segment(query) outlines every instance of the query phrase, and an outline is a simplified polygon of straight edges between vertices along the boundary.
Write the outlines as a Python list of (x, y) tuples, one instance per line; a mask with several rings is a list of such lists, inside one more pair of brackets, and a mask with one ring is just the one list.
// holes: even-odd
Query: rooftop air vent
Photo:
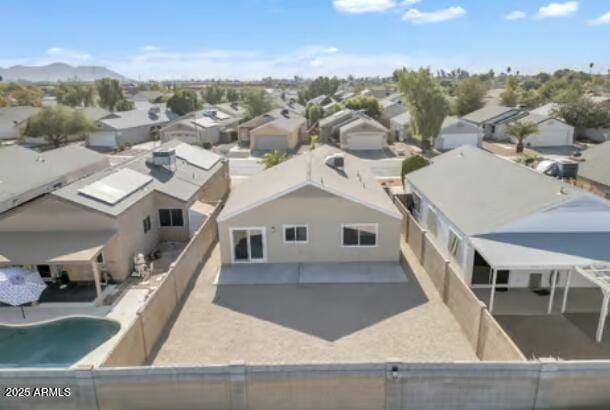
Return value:
[(163, 150), (153, 151), (152, 156), (152, 164), (158, 167), (162, 167), (173, 172), (176, 168), (176, 151), (173, 149)]
[(339, 169), (343, 169), (345, 165), (345, 158), (344, 154), (340, 153), (336, 153), (330, 155), (325, 158), (325, 164), (330, 167), (332, 168)]
[(281, 111), (281, 115), (285, 117), (285, 118), (289, 118), (290, 111), (287, 109), (282, 109)]

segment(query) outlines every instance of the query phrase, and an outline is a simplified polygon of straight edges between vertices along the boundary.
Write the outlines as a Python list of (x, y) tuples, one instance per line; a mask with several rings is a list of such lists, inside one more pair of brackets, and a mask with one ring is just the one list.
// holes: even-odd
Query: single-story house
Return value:
[(545, 115), (533, 114), (524, 109), (498, 106), (487, 106), (462, 117), (462, 119), (482, 128), (484, 133), (484, 138), (497, 141), (508, 141), (513, 139), (507, 132), (508, 125), (516, 121), (532, 122), (538, 125), (540, 132), (527, 138), (525, 142), (527, 146), (536, 147), (540, 147), (563, 146), (572, 145), (574, 140), (574, 128), (559, 119), (553, 118)]
[(406, 175), (406, 184), (413, 197), (412, 212), (444, 254), (460, 268), (467, 283), (474, 288), (494, 288), (497, 284), (505, 288), (529, 288), (533, 290), (558, 286), (595, 287), (589, 280), (580, 275), (572, 276), (573, 270), (596, 264), (610, 264), (610, 203), (602, 198), (513, 162), (474, 147), (464, 146), (436, 157), (431, 165)]
[(388, 142), (389, 130), (380, 123), (360, 112), (357, 118), (343, 125), (339, 129), (339, 140), (341, 148), (347, 150), (382, 150), (387, 146)]
[(393, 94), (394, 90), (384, 87), (371, 87), (373, 88), (368, 88), (361, 91), (359, 95), (366, 96), (372, 96), (378, 99), (382, 99), (387, 97)]
[(0, 149), (0, 214), (46, 194), (86, 176), (104, 169), (110, 166), (108, 157), (83, 147), (75, 145), (69, 145), (41, 153), (18, 145), (12, 145)]
[(39, 107), (27, 106), (17, 106), (15, 107), (0, 107), (0, 140), (10, 140), (19, 138), (24, 130), (28, 119), (37, 113), (40, 109)]
[(308, 106), (312, 104), (314, 104), (322, 106), (327, 104), (331, 102), (331, 98), (328, 96), (324, 94), (323, 94), (309, 100), (306, 102), (306, 106)]
[(441, 151), (450, 150), (465, 145), (480, 147), (483, 136), (483, 132), (482, 129), (475, 125), (462, 119), (454, 117), (446, 117), (443, 123), (439, 134), (435, 142), (435, 148)]
[(173, 139), (154, 151), (145, 153), (133, 159), (84, 177), (0, 215), (0, 266), (25, 266), (51, 278), (67, 275), (71, 282), (95, 282), (99, 298), (101, 290), (100, 277), (106, 277), (118, 282), (125, 280), (133, 270), (135, 257), (139, 254), (147, 255), (154, 250), (160, 241), (187, 242), (206, 217), (196, 210), (202, 202), (216, 202), (225, 197), (229, 187), (228, 165), (217, 154)]
[(284, 152), (296, 149), (299, 144), (307, 140), (306, 127), (306, 119), (303, 117), (287, 109), (277, 109), (254, 118), (240, 125), (238, 129), (239, 141), (244, 144), (248, 144), (252, 151), (265, 151), (278, 150)]
[(338, 131), (341, 126), (346, 124), (351, 121), (353, 121), (356, 116), (355, 111), (348, 109), (344, 109), (323, 118), (319, 121), (320, 139), (323, 142), (328, 143), (339, 139)]
[(380, 101), (380, 104), (383, 110), (382, 115), (382, 121), (389, 125), (392, 118), (399, 115), (403, 114), (407, 111), (405, 106), (403, 105), (399, 95), (397, 98), (393, 98), (394, 94)]
[(133, 145), (145, 142), (159, 138), (159, 132), (162, 127), (171, 121), (177, 119), (178, 115), (176, 114), (164, 104), (154, 104), (145, 109), (137, 109), (120, 112), (115, 112), (112, 118), (106, 118), (97, 122), (97, 131), (88, 136), (87, 141), (87, 146), (98, 148), (114, 149), (123, 145)]
[(244, 106), (237, 102), (229, 102), (225, 103), (222, 103), (205, 107), (211, 109), (216, 109), (225, 113), (229, 115), (234, 118), (236, 118), (240, 121), (248, 116), (248, 111)]
[(610, 141), (585, 150), (582, 155), (582, 160), (579, 164), (578, 175), (577, 179), (579, 183), (606, 198), (610, 200)]
[(220, 110), (205, 109), (190, 113), (176, 120), (169, 123), (160, 130), (160, 139), (165, 142), (175, 138), (187, 143), (200, 145), (204, 143), (215, 144), (223, 142), (230, 142), (236, 132), (239, 119), (231, 116)]
[(240, 185), (233, 190), (218, 218), (220, 250), (223, 264), (252, 263), (341, 262), (368, 261), (398, 261), (402, 220), (402, 216), (369, 169), (367, 162), (330, 146), (323, 145), (313, 150), (293, 158), (251, 177), (248, 182)]
[(548, 116), (552, 116), (554, 111), (555, 111), (559, 108), (559, 104), (551, 102), (543, 105), (534, 109), (530, 110), (530, 113), (540, 115)]
[(411, 117), (409, 111), (402, 112), (403, 113), (393, 117), (390, 120), (390, 130), (392, 133), (395, 140), (399, 141), (403, 141), (407, 140), (410, 136), (410, 119)]

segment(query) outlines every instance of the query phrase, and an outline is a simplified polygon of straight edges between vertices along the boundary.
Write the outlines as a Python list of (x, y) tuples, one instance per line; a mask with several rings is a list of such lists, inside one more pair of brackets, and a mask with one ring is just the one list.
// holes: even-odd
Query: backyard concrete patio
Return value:
[(261, 285), (284, 284), (312, 284), (351, 283), (355, 284), (378, 283), (406, 283), (407, 278), (403, 269), (398, 263), (384, 262), (355, 262), (353, 263), (289, 263), (267, 264), (241, 264), (227, 265), (220, 267), (218, 274), (214, 282), (217, 285)]

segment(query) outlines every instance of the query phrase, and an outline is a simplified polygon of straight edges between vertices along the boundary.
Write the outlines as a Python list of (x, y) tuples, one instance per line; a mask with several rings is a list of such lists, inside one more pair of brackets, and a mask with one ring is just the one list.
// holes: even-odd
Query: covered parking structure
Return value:
[(561, 307), (561, 314), (566, 312), (569, 290), (572, 285), (574, 272), (594, 286), (599, 288), (603, 296), (596, 334), (596, 341), (601, 342), (607, 314), (610, 295), (610, 234), (603, 232), (585, 232), (581, 233), (510, 233), (483, 235), (471, 239), (476, 250), (490, 265), (492, 279), (488, 307), (493, 314), (499, 271), (510, 271), (511, 275), (530, 275), (534, 272), (550, 271), (550, 295), (547, 308), (547, 314), (552, 313), (556, 290), (560, 282), (559, 277), (564, 274), (563, 287), (563, 297)]
[(99, 257), (103, 249), (115, 236), (115, 231), (75, 231), (65, 232), (58, 231), (54, 232), (3, 232), (0, 236), (0, 266), (36, 266), (45, 265), (52, 266), (59, 270), (68, 272), (69, 277), (73, 271), (81, 278), (84, 276), (94, 281), (96, 292), (96, 302), (100, 303), (102, 294), (100, 268), (103, 264)]

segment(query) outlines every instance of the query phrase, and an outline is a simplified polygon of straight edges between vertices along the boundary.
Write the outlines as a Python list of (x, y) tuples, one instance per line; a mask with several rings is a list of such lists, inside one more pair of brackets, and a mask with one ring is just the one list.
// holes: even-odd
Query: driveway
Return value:
[(289, 284), (354, 283), (404, 283), (408, 281), (406, 275), (399, 263), (381, 262), (373, 262), (357, 263), (292, 263), (270, 264), (238, 264), (221, 267), (214, 283), (218, 285), (256, 285)]
[(372, 283), (243, 285), (217, 286), (213, 284), (219, 265), (219, 252), (217, 246), (200, 274), (153, 361), (154, 365), (224, 364), (236, 361), (243, 361), (254, 364), (359, 362), (384, 361), (391, 359), (410, 361), (439, 361), (478, 360), (458, 324), (440, 298), (426, 274), (418, 267), (406, 273), (408, 281), (399, 283)]

